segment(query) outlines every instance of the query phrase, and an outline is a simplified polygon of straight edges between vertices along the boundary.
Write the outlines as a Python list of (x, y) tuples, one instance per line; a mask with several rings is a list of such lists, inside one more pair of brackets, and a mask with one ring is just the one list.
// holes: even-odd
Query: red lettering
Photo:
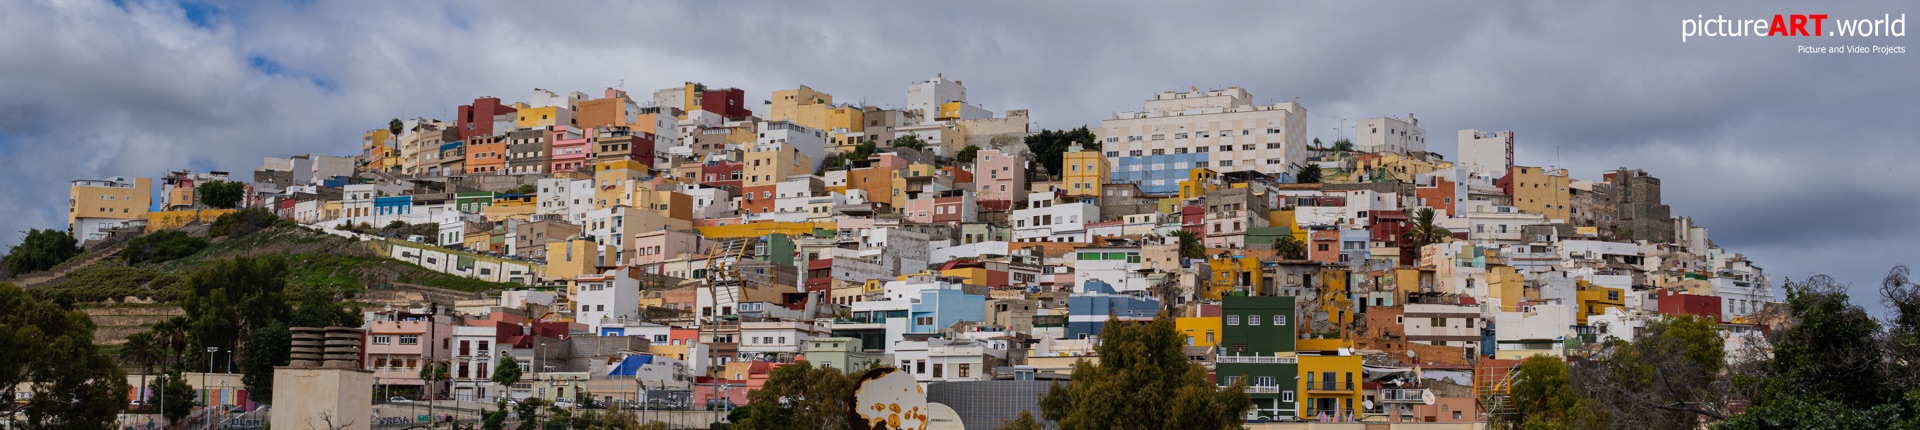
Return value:
[(1793, 14), (1790, 19), (1791, 23), (1791, 27), (1790, 36), (1808, 36), (1806, 29), (1807, 19), (1806, 15), (1797, 14)]
[(1809, 16), (1812, 20), (1814, 24), (1814, 36), (1823, 36), (1825, 33), (1822, 26), (1823, 22), (1828, 16), (1824, 14), (1813, 14)]
[(1776, 15), (1773, 19), (1769, 28), (1768, 36), (1783, 35), (1781, 36), (1789, 35), (1783, 15), (1776, 14)]

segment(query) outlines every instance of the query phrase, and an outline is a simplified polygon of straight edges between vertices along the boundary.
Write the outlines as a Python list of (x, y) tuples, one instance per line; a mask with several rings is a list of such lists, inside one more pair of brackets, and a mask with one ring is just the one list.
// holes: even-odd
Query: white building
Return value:
[(454, 346), (453, 368), (451, 384), (454, 400), (482, 400), (503, 394), (490, 379), (498, 352), (493, 345), (497, 335), (495, 326), (456, 326), (450, 340)]
[(1086, 224), (1100, 221), (1099, 207), (1095, 204), (1076, 202), (1064, 203), (1056, 199), (1054, 194), (1050, 192), (1028, 193), (1028, 208), (1013, 211), (1010, 220), (1013, 231), (1012, 237), (1014, 242), (1087, 242)]
[[(1176, 168), (1154, 169), (1153, 165), (1172, 166), (1194, 162), (1190, 167), (1209, 168), (1222, 173), (1252, 171), (1275, 175), (1288, 174), (1294, 165), (1305, 162), (1307, 157), (1306, 110), (1297, 101), (1285, 101), (1268, 105), (1255, 105), (1251, 94), (1237, 86), (1221, 90), (1180, 92), (1164, 91), (1146, 101), (1142, 112), (1119, 112), (1101, 124), (1105, 155), (1113, 165), (1115, 178), (1127, 178), (1139, 181), (1169, 181), (1186, 179), (1188, 170)], [(1166, 183), (1146, 182), (1142, 188), (1161, 189)], [(1141, 172), (1133, 177), (1127, 172)]]
[(1417, 119), (1410, 112), (1407, 118), (1381, 117), (1362, 119), (1355, 124), (1352, 141), (1356, 150), (1367, 152), (1384, 153), (1398, 153), (1405, 154), (1419, 152), (1427, 152), (1424, 129), (1420, 127)]
[(1112, 287), (1115, 292), (1144, 291), (1156, 283), (1139, 270), (1142, 264), (1141, 248), (1135, 247), (1086, 247), (1076, 250), (1072, 255), (1074, 260), (1071, 264), (1074, 270), (1074, 285), (1083, 286), (1094, 279), (1104, 282)]
[(593, 180), (575, 180), (560, 178), (548, 178), (538, 180), (536, 213), (546, 215), (562, 215), (568, 222), (577, 224), (584, 220), (586, 213), (594, 209), (595, 190)]
[(741, 360), (772, 360), (789, 359), (801, 352), (802, 346), (812, 339), (831, 336), (831, 330), (821, 321), (744, 321), (740, 323), (740, 336), (738, 346)]
[(923, 341), (899, 341), (893, 356), (899, 367), (913, 375), (917, 381), (923, 383), (953, 381), (974, 381), (991, 379), (989, 358), (1005, 359), (1005, 349), (994, 350), (987, 347), (987, 342), (970, 340), (951, 340), (943, 338), (930, 338)]
[(576, 321), (587, 325), (590, 331), (597, 334), (604, 324), (624, 324), (639, 319), (639, 268), (621, 267), (596, 275), (583, 275), (577, 278), (576, 311)]
[(1496, 177), (1506, 175), (1514, 164), (1514, 135), (1512, 131), (1484, 132), (1472, 128), (1458, 131), (1458, 166), (1464, 167), (1471, 172)]
[(1476, 349), (1479, 345), (1481, 324), (1481, 309), (1476, 305), (1415, 303), (1405, 305), (1402, 321), (1407, 341), (1416, 343), (1441, 346), (1463, 346), (1470, 350)]
[[(975, 119), (992, 117), (992, 113), (985, 109), (967, 104), (966, 89), (961, 81), (944, 79), (943, 74), (936, 74), (936, 78), (913, 83), (909, 85), (906, 95), (908, 111), (917, 112), (924, 121), (932, 121), (946, 119)], [(958, 102), (960, 106), (959, 110), (950, 116), (943, 112), (942, 106), (951, 102)]]

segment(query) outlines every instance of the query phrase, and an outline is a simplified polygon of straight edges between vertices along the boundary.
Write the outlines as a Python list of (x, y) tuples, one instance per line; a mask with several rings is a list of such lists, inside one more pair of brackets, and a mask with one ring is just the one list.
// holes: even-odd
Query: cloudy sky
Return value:
[(1579, 178), (1597, 179), (1603, 169), (1638, 166), (1664, 179), (1667, 203), (1711, 229), (1715, 242), (1751, 256), (1778, 278), (1827, 273), (1856, 285), (1858, 302), (1893, 264), (1920, 263), (1920, 167), (1915, 122), (1920, 116), (1920, 52), (1892, 55), (1796, 54), (1796, 45), (1881, 45), (1920, 48), (1920, 37), (1681, 38), (1681, 20), (1694, 17), (1769, 18), (1777, 13), (1824, 13), (1839, 19), (1920, 13), (1912, 2), (1884, 1), (1797, 8), (1748, 2), (1557, 2), (1553, 4), (1285, 3), (945, 2), (726, 2), (568, 2), (563, 7), (520, 2), (0, 0), (0, 188), (0, 247), (16, 243), (28, 227), (63, 227), (67, 180), (160, 174), (168, 169), (251, 171), (265, 156), (356, 152), (358, 134), (396, 117), (451, 117), (455, 106), (484, 95), (524, 101), (533, 87), (598, 94), (609, 86), (640, 94), (690, 81), (743, 88), (754, 102), (803, 83), (844, 100), (900, 106), (908, 83), (938, 74), (965, 81), (972, 101), (994, 111), (1027, 107), (1041, 128), (1093, 125), (1113, 112), (1135, 110), (1155, 90), (1240, 86), (1263, 102), (1296, 98), (1308, 108), (1312, 133), (1329, 141), (1343, 119), (1414, 113), (1448, 156), (1458, 129), (1515, 130), (1520, 164), (1567, 167)]

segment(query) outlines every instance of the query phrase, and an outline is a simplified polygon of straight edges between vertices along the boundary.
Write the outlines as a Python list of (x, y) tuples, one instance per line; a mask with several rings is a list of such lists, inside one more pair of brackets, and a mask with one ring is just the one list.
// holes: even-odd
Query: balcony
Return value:
[[(1279, 386), (1247, 386), (1244, 393), (1253, 394), (1276, 394), (1280, 392)], [(1222, 386), (1221, 389), (1226, 389), (1226, 386)]]
[(1352, 383), (1339, 384), (1333, 381), (1315, 382), (1317, 381), (1309, 381), (1306, 385), (1308, 392), (1350, 392), (1354, 391), (1354, 387)]
[(1216, 363), (1262, 364), (1297, 364), (1297, 358), (1289, 356), (1239, 356), (1225, 355), (1216, 357)]
[(1381, 389), (1380, 392), (1382, 402), (1387, 403), (1412, 404), (1419, 403), (1423, 403), (1422, 397), (1425, 391), (1424, 389)]

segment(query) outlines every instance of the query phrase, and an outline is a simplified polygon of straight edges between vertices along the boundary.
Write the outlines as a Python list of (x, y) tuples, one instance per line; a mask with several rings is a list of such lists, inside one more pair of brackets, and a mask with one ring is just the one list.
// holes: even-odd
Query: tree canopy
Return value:
[(1175, 329), (1171, 314), (1162, 313), (1148, 323), (1124, 322), (1111, 317), (1102, 329), (1100, 341), (1094, 349), (1101, 360), (1098, 365), (1082, 359), (1074, 364), (1071, 380), (1065, 385), (1054, 385), (1041, 398), (1042, 416), (1065, 429), (1240, 429), (1253, 402), (1245, 393), (1244, 382), (1222, 389), (1214, 385), (1203, 366), (1188, 361), (1182, 350), (1186, 343), (1184, 334)]
[(738, 410), (740, 418), (734, 428), (745, 430), (774, 429), (811, 429), (848, 428), (848, 402), (852, 397), (855, 379), (841, 370), (830, 367), (815, 367), (803, 360), (776, 368), (769, 374), (767, 382), (759, 389), (748, 393), (749, 403)]
[(235, 208), (241, 203), (245, 196), (245, 185), (239, 182), (227, 181), (212, 181), (198, 186), (196, 190), (200, 197), (201, 203), (214, 208)]
[(1320, 183), (1322, 180), (1322, 168), (1316, 163), (1306, 163), (1298, 166), (1294, 173), (1297, 183), (1307, 184), (1314, 183)]
[(1048, 174), (1056, 176), (1061, 175), (1064, 155), (1073, 143), (1079, 143), (1086, 150), (1097, 151), (1101, 149), (1101, 145), (1090, 130), (1086, 126), (1070, 130), (1044, 130), (1026, 137), (1025, 142), (1030, 152), (1034, 154), (1036, 163), (1045, 168)]
[(80, 250), (76, 239), (64, 231), (52, 229), (31, 229), (20, 243), (11, 248), (6, 258), (6, 264), (9, 272), (18, 275), (51, 268), (79, 254)]
[(980, 147), (973, 145), (968, 145), (956, 153), (956, 160), (963, 163), (972, 163), (976, 161)]
[(1177, 239), (1178, 251), (1181, 258), (1204, 258), (1206, 250), (1198, 235), (1192, 232), (1184, 230), (1178, 230), (1169, 234)]
[(125, 375), (107, 354), (100, 351), (93, 343), (94, 324), (85, 313), (65, 311), (52, 303), (36, 299), (11, 283), (0, 283), (0, 323), (0, 351), (4, 351), (8, 359), (0, 360), (0, 417), (24, 417), (18, 429), (110, 428), (126, 405), (125, 399), (129, 389)]

